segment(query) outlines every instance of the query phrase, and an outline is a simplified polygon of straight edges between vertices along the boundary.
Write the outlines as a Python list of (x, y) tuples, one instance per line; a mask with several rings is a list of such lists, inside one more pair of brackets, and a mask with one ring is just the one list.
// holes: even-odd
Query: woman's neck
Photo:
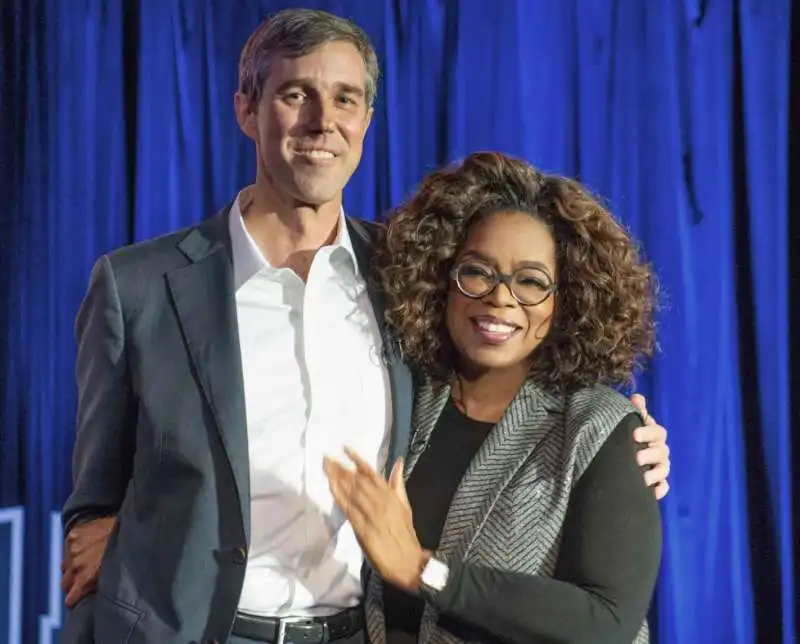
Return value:
[(453, 383), (452, 394), (453, 401), (462, 413), (475, 420), (496, 423), (500, 420), (506, 410), (524, 383), (529, 373), (527, 366), (516, 366), (512, 368), (486, 370), (479, 372), (467, 369), (458, 371)]

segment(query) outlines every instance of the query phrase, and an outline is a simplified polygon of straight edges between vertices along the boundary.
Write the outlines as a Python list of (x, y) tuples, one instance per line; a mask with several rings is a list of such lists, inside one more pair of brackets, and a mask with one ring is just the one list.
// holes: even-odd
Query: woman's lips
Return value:
[(470, 318), (470, 321), (474, 330), (479, 337), (488, 344), (498, 345), (503, 344), (509, 340), (519, 331), (521, 327), (506, 320), (492, 316), (479, 316)]

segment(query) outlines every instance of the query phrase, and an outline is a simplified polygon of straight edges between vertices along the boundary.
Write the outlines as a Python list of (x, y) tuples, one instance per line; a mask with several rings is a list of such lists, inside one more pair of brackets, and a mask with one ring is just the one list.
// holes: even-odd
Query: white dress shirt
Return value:
[(341, 457), (343, 445), (349, 445), (381, 472), (387, 457), (392, 415), (388, 374), (381, 359), (382, 344), (374, 313), (354, 254), (343, 213), (340, 219), (336, 242), (317, 251), (305, 284), (292, 269), (271, 267), (245, 227), (241, 212), (246, 210), (249, 191), (240, 193), (230, 213), (229, 227), (232, 245), (237, 314), (243, 371), (251, 486), (251, 543), (239, 611), (266, 616), (302, 616), (331, 614), (357, 604), (363, 595), (360, 575), (363, 557), (351, 527), (334, 506), (322, 465), (324, 454)]

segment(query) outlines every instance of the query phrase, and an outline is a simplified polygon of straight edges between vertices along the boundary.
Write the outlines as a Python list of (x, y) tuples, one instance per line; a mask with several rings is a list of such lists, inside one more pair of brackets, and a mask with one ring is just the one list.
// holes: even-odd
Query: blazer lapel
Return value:
[(499, 497), (514, 475), (537, 448), (549, 432), (561, 426), (561, 414), (552, 412), (561, 410), (563, 402), (559, 397), (548, 393), (529, 380), (520, 390), (497, 425), (492, 430), (468, 469), (457, 490), (450, 507), (440, 540), (438, 552), (444, 558), (464, 559), (476, 536)]
[(411, 435), (413, 396), (413, 381), (411, 371), (403, 360), (398, 344), (389, 330), (384, 316), (385, 303), (372, 262), (378, 224), (368, 225), (364, 222), (347, 217), (347, 223), (353, 248), (361, 272), (364, 276), (368, 293), (373, 310), (383, 341), (385, 359), (389, 374), (392, 399), (393, 421), (388, 456), (384, 472), (387, 476), (396, 459), (406, 455)]
[(405, 478), (407, 479), (413, 471), (421, 455), (425, 449), (435, 428), (442, 411), (450, 396), (451, 390), (450, 384), (435, 382), (430, 380), (418, 388), (414, 401), (413, 412), (413, 436), (405, 467)]
[(243, 379), (235, 301), (232, 259), (228, 229), (228, 207), (187, 234), (179, 244), (179, 248), (192, 262), (188, 265), (167, 274), (168, 284), (192, 362), (203, 393), (213, 413), (225, 452), (230, 463), (238, 494), (245, 534), (248, 541), (250, 536), (250, 506), (249, 461), (244, 400)]

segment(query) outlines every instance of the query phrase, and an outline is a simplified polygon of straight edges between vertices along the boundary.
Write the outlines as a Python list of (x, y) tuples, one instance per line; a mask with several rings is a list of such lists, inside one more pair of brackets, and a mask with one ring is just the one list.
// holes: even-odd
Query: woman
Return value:
[(387, 299), (387, 315), (406, 358), (420, 373), (414, 416), (414, 436), (405, 467), (396, 463), (388, 482), (350, 450), (354, 468), (329, 459), (325, 465), (334, 498), (352, 524), (373, 570), (364, 602), (371, 644), (469, 642), (647, 642), (646, 616), (656, 580), (661, 547), (660, 522), (656, 499), (643, 481), (630, 435), (642, 422), (631, 403), (607, 386), (627, 382), (653, 345), (654, 277), (624, 229), (575, 181), (541, 174), (524, 162), (495, 153), (480, 153), (426, 178), (416, 195), (391, 216), (378, 263)]

